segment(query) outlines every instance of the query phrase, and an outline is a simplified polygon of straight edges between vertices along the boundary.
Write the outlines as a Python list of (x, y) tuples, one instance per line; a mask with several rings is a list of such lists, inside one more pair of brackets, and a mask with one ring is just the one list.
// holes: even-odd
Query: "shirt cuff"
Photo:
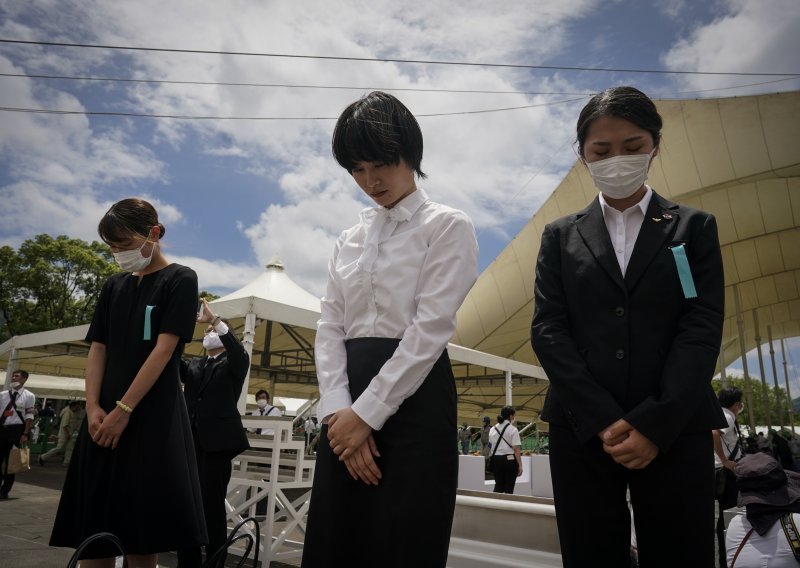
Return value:
[(386, 421), (396, 410), (388, 406), (368, 390), (365, 390), (352, 405), (352, 410), (374, 430), (380, 430)]
[(338, 411), (351, 406), (352, 402), (351, 396), (348, 388), (342, 387), (327, 393), (320, 398), (317, 407), (317, 417), (324, 418)]
[(228, 333), (229, 329), (225, 322), (221, 321), (214, 327), (214, 329), (217, 333), (219, 336), (224, 335)]

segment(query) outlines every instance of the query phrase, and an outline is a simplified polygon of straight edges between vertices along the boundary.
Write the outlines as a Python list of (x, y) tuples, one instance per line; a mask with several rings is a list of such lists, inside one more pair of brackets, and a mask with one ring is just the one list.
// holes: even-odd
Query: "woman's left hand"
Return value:
[(355, 450), (361, 446), (372, 431), (372, 428), (365, 422), (350, 408), (346, 408), (337, 412), (329, 419), (328, 426), (328, 432), (329, 444), (334, 453), (339, 456), (340, 462), (351, 456)]
[(518, 468), (517, 477), (521, 477), (523, 473), (523, 468), (521, 464), (518, 464)]
[(117, 447), (119, 440), (129, 421), (130, 415), (118, 408), (114, 408), (104, 419), (100, 426), (92, 437), (95, 443), (103, 447), (110, 447), (114, 449)]

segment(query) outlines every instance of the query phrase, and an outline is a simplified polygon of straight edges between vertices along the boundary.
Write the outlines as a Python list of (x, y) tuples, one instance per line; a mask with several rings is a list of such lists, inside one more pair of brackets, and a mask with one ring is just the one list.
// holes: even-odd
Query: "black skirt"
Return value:
[[(381, 456), (375, 460), (383, 475), (377, 487), (353, 479), (328, 445), (327, 425), (323, 425), (320, 435), (310, 509), (307, 522), (302, 566), (306, 568), (378, 566), (404, 568), (412, 566), (444, 567), (447, 559), (457, 483), (458, 454), (455, 441), (456, 425), (456, 392), (448, 354), (444, 351), (417, 391), (402, 403), (398, 411), (388, 419), (381, 430), (372, 432)], [(365, 390), (398, 346), (399, 339), (377, 338), (358, 338), (346, 342), (349, 387), (353, 401)]]

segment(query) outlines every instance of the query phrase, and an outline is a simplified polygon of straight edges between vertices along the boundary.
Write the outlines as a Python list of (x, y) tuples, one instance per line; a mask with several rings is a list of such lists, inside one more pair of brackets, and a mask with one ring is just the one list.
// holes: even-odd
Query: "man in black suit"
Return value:
[(726, 426), (711, 385), (721, 342), (724, 296), (722, 259), (713, 215), (669, 202), (644, 184), (651, 159), (657, 154), (662, 120), (650, 98), (632, 87), (615, 87), (597, 95), (584, 108), (577, 124), (580, 152), (601, 195), (584, 210), (551, 223), (543, 232), (536, 274), (532, 345), (551, 382), (541, 417), (550, 423), (550, 461), (564, 567), (627, 566), (630, 552), (630, 514), (625, 496), (630, 490), (641, 566), (712, 566), (714, 561), (714, 470), (711, 430)]
[[(184, 394), (191, 423), (209, 542), (206, 548), (206, 559), (211, 558), (227, 539), (227, 529), (225, 500), (232, 469), (231, 460), (249, 446), (237, 406), (249, 365), (248, 354), (235, 335), (221, 319), (212, 312), (207, 302), (202, 299), (202, 308), (197, 320), (208, 324), (203, 341), (207, 356), (181, 362), (181, 379), (184, 383)], [(178, 550), (179, 568), (194, 568), (202, 565), (202, 551), (198, 548)]]

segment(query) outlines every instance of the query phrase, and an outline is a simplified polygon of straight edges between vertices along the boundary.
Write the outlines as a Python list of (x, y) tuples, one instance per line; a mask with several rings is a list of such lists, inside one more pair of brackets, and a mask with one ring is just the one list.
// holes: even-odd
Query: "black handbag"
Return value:
[(98, 541), (105, 540), (111, 542), (118, 551), (122, 557), (122, 564), (123, 568), (127, 568), (128, 564), (123, 545), (122, 544), (118, 537), (111, 533), (105, 532), (101, 532), (87, 537), (77, 548), (67, 564), (67, 568), (76, 568), (83, 552), (90, 545)]

